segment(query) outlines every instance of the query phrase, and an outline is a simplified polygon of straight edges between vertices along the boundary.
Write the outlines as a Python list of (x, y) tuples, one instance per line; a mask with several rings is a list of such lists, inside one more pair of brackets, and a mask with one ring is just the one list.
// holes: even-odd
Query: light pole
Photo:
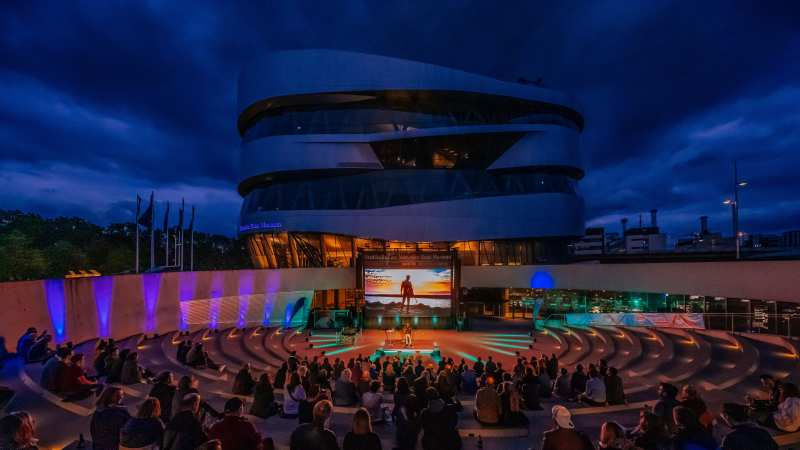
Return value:
[(732, 226), (735, 240), (736, 252), (736, 260), (740, 259), (741, 233), (739, 229), (739, 188), (742, 188), (748, 185), (747, 181), (739, 180), (738, 177), (738, 167), (737, 162), (735, 159), (733, 171), (734, 178), (733, 187), (733, 199), (726, 199), (723, 204), (731, 206), (732, 216)]

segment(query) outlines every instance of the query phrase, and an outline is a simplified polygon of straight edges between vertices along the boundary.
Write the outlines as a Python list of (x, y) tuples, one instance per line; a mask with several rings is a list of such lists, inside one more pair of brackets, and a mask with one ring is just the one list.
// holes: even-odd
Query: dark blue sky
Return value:
[(157, 199), (177, 201), (183, 196), (200, 209), (199, 228), (233, 235), (240, 201), (235, 189), (238, 159), (235, 100), (237, 71), (254, 54), (274, 49), (323, 47), (368, 52), (424, 61), (511, 80), (542, 77), (546, 86), (567, 91), (576, 96), (587, 119), (582, 141), (588, 172), (580, 186), (587, 203), (587, 224), (617, 227), (622, 215), (637, 223), (639, 214), (658, 207), (662, 226), (674, 237), (696, 230), (698, 215), (710, 215), (712, 229), (730, 232), (729, 211), (720, 204), (730, 189), (732, 160), (739, 159), (741, 176), (751, 182), (742, 196), (742, 230), (768, 232), (800, 227), (800, 1), (680, 1), (494, 2), (446, 1), (392, 2), (363, 0), (358, 2), (314, 1), (243, 2), (111, 1), (5, 1), (0, 7), (0, 208), (17, 208), (47, 215), (77, 215), (99, 223), (132, 220), (135, 194), (156, 190)]

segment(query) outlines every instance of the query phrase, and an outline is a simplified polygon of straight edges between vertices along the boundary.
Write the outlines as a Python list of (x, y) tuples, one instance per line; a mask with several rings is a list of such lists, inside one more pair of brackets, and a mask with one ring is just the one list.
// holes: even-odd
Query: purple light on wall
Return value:
[(280, 272), (277, 270), (267, 272), (265, 289), (264, 310), (264, 314), (262, 322), (264, 326), (269, 326), (271, 322), (271, 314), (274, 307), (274, 302), (280, 289), (281, 282), (280, 277)]
[(110, 326), (109, 322), (112, 303), (114, 278), (110, 276), (97, 277), (92, 279), (93, 290), (94, 294), (97, 311), (99, 336), (102, 338), (107, 338), (110, 336), (109, 332)]
[(210, 296), (211, 298), (209, 312), (209, 327), (213, 329), (217, 329), (220, 310), (221, 297), (224, 295), (224, 274), (221, 272), (214, 272), (212, 275)]
[[(179, 275), (179, 301), (181, 302), (193, 300), (195, 298), (196, 280), (196, 272), (181, 272)], [(184, 331), (188, 331), (188, 312), (190, 308), (186, 307), (182, 304), (180, 304), (179, 330)]]
[(254, 273), (251, 271), (244, 271), (239, 273), (239, 307), (237, 327), (244, 328), (247, 322), (247, 315), (250, 297), (253, 293), (254, 289)]
[(62, 343), (66, 341), (66, 310), (64, 286), (64, 279), (49, 279), (44, 281), (45, 294), (51, 321), (53, 326), (55, 342)]
[[(156, 330), (157, 319), (156, 318), (156, 312), (160, 290), (161, 274), (159, 273), (142, 274), (142, 279), (145, 308), (145, 317), (144, 330), (148, 333), (154, 333)], [(185, 322), (182, 312), (181, 317), (181, 328), (183, 331), (183, 325)]]

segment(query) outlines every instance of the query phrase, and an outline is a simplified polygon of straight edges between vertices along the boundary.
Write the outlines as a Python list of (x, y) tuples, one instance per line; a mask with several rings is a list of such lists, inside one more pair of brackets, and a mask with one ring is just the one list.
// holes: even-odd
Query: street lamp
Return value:
[(731, 207), (732, 215), (732, 225), (736, 248), (736, 259), (740, 260), (740, 254), (741, 238), (742, 234), (739, 229), (739, 189), (747, 186), (749, 182), (738, 179), (738, 168), (737, 161), (734, 160), (734, 172), (733, 195), (733, 199), (724, 199), (723, 204)]

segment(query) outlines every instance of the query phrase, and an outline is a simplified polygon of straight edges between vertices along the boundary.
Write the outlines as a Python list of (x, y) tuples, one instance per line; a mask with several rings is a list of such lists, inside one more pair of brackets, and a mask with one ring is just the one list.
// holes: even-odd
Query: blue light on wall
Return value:
[(239, 273), (239, 299), (238, 308), (239, 306), (237, 327), (241, 328), (245, 328), (247, 321), (247, 315), (250, 297), (253, 293), (254, 289), (254, 273), (251, 271), (244, 271)]
[(66, 341), (66, 311), (64, 285), (64, 279), (49, 279), (44, 281), (45, 294), (51, 321), (53, 327), (55, 342), (62, 343)]
[(264, 326), (269, 326), (271, 322), (271, 317), (277, 293), (280, 289), (281, 284), (280, 271), (269, 271), (266, 278), (264, 305), (264, 314), (262, 322)]
[(210, 296), (211, 298), (209, 312), (209, 327), (212, 329), (217, 329), (219, 317), (221, 301), (221, 298), (224, 292), (224, 274), (221, 272), (216, 272), (212, 275)]
[(108, 276), (97, 277), (92, 279), (93, 289), (97, 311), (99, 337), (108, 339), (110, 326), (109, 321), (112, 302), (114, 277)]
[(304, 314), (307, 300), (306, 297), (301, 297), (296, 301), (287, 303), (285, 311), (284, 322), (284, 327), (287, 328), (294, 326), (300, 326), (304, 325), (307, 318), (307, 314)]
[(181, 303), (180, 308), (180, 319), (179, 327), (181, 331), (188, 331), (188, 313), (190, 308), (184, 305), (183, 302), (195, 299), (196, 272), (181, 272), (179, 276), (179, 299)]
[(536, 289), (553, 289), (555, 285), (553, 277), (547, 272), (543, 271), (536, 271), (531, 280), (531, 288)]
[[(143, 290), (145, 306), (145, 316), (144, 331), (148, 333), (152, 333), (156, 331), (157, 326), (156, 312), (160, 287), (161, 273), (150, 273), (142, 275)], [(183, 320), (183, 314), (181, 314), (182, 318), (181, 322), (181, 330), (185, 330), (185, 320)]]

